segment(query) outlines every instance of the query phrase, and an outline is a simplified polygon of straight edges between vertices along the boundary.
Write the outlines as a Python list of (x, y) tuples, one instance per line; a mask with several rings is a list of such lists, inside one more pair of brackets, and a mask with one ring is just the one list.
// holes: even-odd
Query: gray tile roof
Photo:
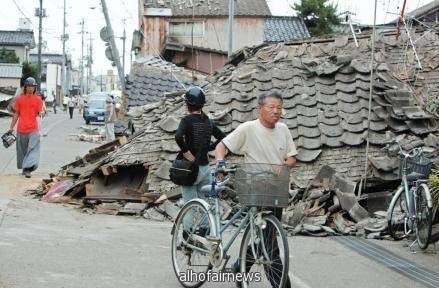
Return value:
[(16, 46), (28, 46), (31, 48), (35, 47), (35, 43), (33, 31), (8, 31), (0, 30), (0, 45)]
[[(341, 37), (313, 43), (295, 43), (268, 45), (250, 50), (245, 59), (234, 65), (229, 64), (207, 78), (210, 84), (205, 87), (208, 102), (204, 109), (225, 133), (229, 133), (243, 122), (257, 118), (257, 97), (265, 91), (279, 91), (284, 97), (282, 121), (287, 125), (298, 148), (298, 164), (294, 172), (295, 181), (304, 183), (313, 178), (322, 165), (330, 165), (347, 178), (357, 182), (363, 174), (368, 121), (369, 89), (371, 68), (369, 62), (371, 51), (369, 38), (361, 38), (358, 49), (349, 38)], [(438, 118), (427, 113), (417, 105), (408, 84), (394, 76), (403, 59), (393, 63), (395, 51), (389, 55), (376, 55), (370, 123), (370, 157), (382, 157), (385, 153), (379, 149), (386, 140), (387, 134), (406, 134), (418, 145), (424, 145), (423, 138), (439, 131)], [(144, 105), (134, 116), (143, 128), (130, 142), (116, 151), (108, 160), (110, 164), (118, 166), (145, 164), (151, 168), (148, 176), (149, 190), (168, 191), (172, 185), (161, 171), (165, 171), (178, 150), (174, 137), (175, 125), (186, 112), (183, 100), (179, 96)], [(400, 56), (405, 46), (404, 42), (388, 43), (385, 38), (377, 44), (388, 52), (398, 48)], [(397, 177), (394, 171), (383, 171), (378, 165), (373, 167), (374, 177), (391, 180)], [(437, 50), (437, 35), (429, 38), (425, 34), (424, 45), (429, 53)], [(437, 72), (416, 78), (420, 89), (431, 78), (437, 77)], [(421, 58), (432, 63), (431, 71), (437, 67), (432, 56)], [(231, 162), (238, 159), (231, 157)]]
[(281, 42), (291, 40), (296, 40), (310, 37), (309, 32), (302, 18), (296, 17), (270, 17), (265, 19), (264, 36), (264, 42)]
[[(57, 64), (62, 64), (63, 56), (62, 54), (52, 53), (42, 53), (41, 55), (41, 59), (42, 63)], [(29, 62), (33, 63), (37, 63), (38, 61), (38, 54), (36, 53), (30, 53), (29, 58)]]
[[(195, 16), (228, 16), (228, 6), (229, 0), (218, 0), (202, 1), (198, 0), (188, 1), (152, 0), (144, 0), (145, 8), (171, 8), (173, 16), (193, 16), (193, 9), (188, 3), (192, 2), (196, 3), (194, 11)], [(271, 16), (270, 10), (267, 4), (266, 0), (240, 0), (235, 2), (235, 16)], [(183, 2), (183, 5), (178, 3)]]
[(12, 64), (4, 63), (0, 63), (0, 78), (16, 78), (20, 79), (22, 75), (22, 65), (18, 64)]
[[(135, 107), (139, 107), (146, 104), (159, 101), (167, 93), (184, 90), (188, 86), (198, 81), (192, 80), (192, 79), (190, 70), (179, 67), (158, 57), (146, 57), (137, 60), (134, 64), (126, 85), (126, 92), (127, 96), (126, 107), (129, 110)], [(196, 72), (196, 77), (202, 77)], [(136, 126), (137, 122), (133, 124)]]

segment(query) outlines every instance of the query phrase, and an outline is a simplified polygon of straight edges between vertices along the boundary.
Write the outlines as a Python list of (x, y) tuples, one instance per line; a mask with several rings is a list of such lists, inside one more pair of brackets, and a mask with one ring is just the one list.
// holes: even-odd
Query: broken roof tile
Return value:
[(272, 89), (273, 87), (273, 83), (271, 81), (265, 82), (254, 81), (256, 89), (260, 90), (261, 91), (268, 91)]
[(329, 147), (335, 148), (336, 147), (341, 147), (345, 144), (341, 142), (341, 138), (340, 136), (334, 137), (330, 137), (326, 135), (323, 134), (321, 137), (322, 144), (324, 144)]
[(298, 154), (294, 157), (297, 157), (295, 158), (302, 162), (311, 162), (318, 158), (322, 151), (321, 149), (315, 150), (310, 150), (302, 148), (300, 149), (298, 149)]
[(318, 92), (316, 94), (316, 100), (321, 103), (326, 104), (336, 104), (337, 102), (337, 97), (334, 96), (336, 95), (329, 95)]
[(272, 68), (272, 77), (276, 79), (283, 80), (288, 80), (292, 79), (295, 74), (294, 74), (293, 70), (289, 69), (278, 69), (274, 68), (273, 70)]
[(283, 121), (287, 126), (289, 129), (297, 128), (298, 126), (297, 118), (293, 118), (289, 119), (286, 119)]
[(336, 87), (333, 85), (325, 85), (317, 82), (315, 85), (315, 89), (321, 93), (324, 94), (328, 95), (332, 95), (336, 93)]
[(325, 117), (325, 115), (324, 114), (319, 112), (318, 117), (318, 122), (324, 124), (334, 126), (334, 125), (338, 125), (340, 122), (340, 118), (338, 116), (332, 117)]
[(337, 83), (336, 84), (335, 86), (337, 91), (342, 91), (348, 93), (352, 93), (356, 91), (356, 86), (352, 83), (335, 82)]
[(274, 88), (283, 89), (289, 88), (288, 87), (288, 82), (284, 80), (280, 80), (275, 78), (272, 79), (272, 84)]
[(344, 102), (349, 103), (359, 102), (359, 98), (353, 93), (348, 93), (341, 91), (337, 91), (337, 99)]
[[(374, 131), (380, 131), (385, 130), (388, 126), (386, 122), (384, 121), (370, 121), (370, 129)], [(367, 128), (367, 119), (364, 120), (365, 122)]]
[(297, 118), (297, 123), (300, 125), (308, 127), (315, 127), (319, 124), (318, 123), (317, 115), (313, 117), (307, 117), (302, 115), (298, 115)]
[(266, 72), (260, 71), (259, 72), (252, 74), (252, 78), (260, 82), (270, 82), (272, 80), (272, 76), (270, 72)]
[(232, 118), (233, 118), (233, 122), (235, 122), (235, 120), (241, 123), (254, 120), (258, 118), (257, 111), (258, 110), (254, 110), (250, 112), (241, 112), (237, 110), (233, 109), (231, 112)]
[(165, 118), (159, 124), (159, 126), (160, 128), (167, 132), (175, 132), (177, 129), (180, 121), (176, 118), (172, 116), (169, 116)]
[(403, 113), (410, 119), (423, 119), (432, 118), (432, 116), (428, 114), (420, 108), (417, 106), (411, 106), (407, 107), (402, 107)]
[(337, 106), (340, 111), (351, 114), (356, 113), (361, 110), (361, 106), (357, 104), (346, 103), (341, 101), (338, 101)]
[(371, 67), (370, 62), (359, 59), (353, 59), (350, 64), (350, 66), (358, 72), (361, 73), (370, 73), (371, 69)]
[[(359, 122), (361, 123), (353, 124), (347, 123), (346, 121), (342, 120), (340, 124), (341, 128), (342, 128), (347, 131), (352, 132), (358, 133), (364, 131), (365, 129), (364, 124), (363, 126), (363, 121)], [(362, 119), (361, 117), (360, 119)]]
[(236, 82), (232, 82), (232, 89), (240, 92), (244, 92), (245, 93), (250, 92), (254, 89), (255, 85), (252, 83), (244, 84)]
[(356, 81), (356, 73), (349, 74), (337, 73), (335, 76), (335, 80), (338, 82), (348, 83), (352, 83)]
[(297, 107), (296, 105), (297, 114), (309, 117), (314, 117), (318, 115), (318, 112), (317, 107), (307, 107), (299, 105)]
[[(316, 105), (317, 101), (315, 95), (303, 94), (296, 96), (297, 105), (298, 104), (305, 106), (312, 106)], [(301, 107), (296, 107), (299, 109), (301, 109)]]
[(302, 147), (310, 150), (315, 149), (317, 149), (321, 147), (321, 142), (320, 137), (310, 138), (305, 137), (303, 136), (299, 136), (298, 141), (298, 147)]
[(298, 129), (298, 135), (300, 136), (304, 136), (308, 138), (311, 138), (318, 137), (321, 135), (320, 130), (318, 127), (314, 127), (310, 128), (310, 127), (299, 126)]
[(388, 112), (387, 111), (384, 107), (378, 106), (377, 106), (373, 108), (373, 110), (378, 117), (384, 120), (387, 120), (389, 116)]
[(418, 135), (427, 134), (431, 131), (429, 130), (427, 120), (407, 120), (409, 121), (405, 121), (409, 129), (414, 133)]
[(388, 124), (390, 128), (396, 132), (402, 132), (408, 130), (408, 126), (407, 125), (404, 121), (392, 118), (389, 118), (388, 120)]
[(357, 146), (361, 144), (365, 141), (365, 138), (366, 136), (364, 132), (362, 133), (356, 133), (348, 132), (344, 132), (341, 138), (341, 142), (351, 146)]
[[(343, 134), (343, 130), (341, 126), (339, 125), (327, 125), (323, 123), (319, 123), (319, 127), (323, 134), (330, 137), (337, 137), (342, 135)], [(334, 118), (332, 119), (336, 119), (338, 118)]]

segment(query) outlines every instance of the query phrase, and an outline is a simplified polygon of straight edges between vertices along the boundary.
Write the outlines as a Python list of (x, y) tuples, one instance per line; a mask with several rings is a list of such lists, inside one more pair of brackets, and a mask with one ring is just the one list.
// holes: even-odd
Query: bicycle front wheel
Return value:
[(432, 229), (432, 208), (427, 201), (432, 199), (427, 185), (423, 184), (417, 188), (415, 196), (416, 214), (416, 234), (418, 245), (420, 249), (424, 250), (428, 247)]
[(389, 207), (388, 228), (390, 234), (394, 240), (400, 240), (406, 237), (407, 214), (408, 210), (407, 207), (407, 203), (404, 191), (403, 189), (401, 192), (397, 192), (395, 201), (392, 200), (393, 205)]
[[(274, 215), (265, 215), (262, 219), (263, 225), (253, 225), (253, 232), (249, 224), (244, 233), (242, 240), (239, 259), (241, 276), (243, 277), (241, 284), (242, 287), (284, 287), (288, 277), (289, 261), (289, 251), (287, 238), (280, 222)], [(254, 251), (252, 248), (252, 239), (254, 242)]]
[(205, 236), (214, 235), (214, 227), (208, 212), (203, 204), (197, 201), (191, 201), (184, 205), (179, 215), (175, 221), (172, 238), (172, 262), (174, 270), (178, 280), (183, 286), (192, 288), (199, 287), (207, 280), (207, 273), (212, 267), (210, 260), (210, 252), (209, 247), (205, 245)]

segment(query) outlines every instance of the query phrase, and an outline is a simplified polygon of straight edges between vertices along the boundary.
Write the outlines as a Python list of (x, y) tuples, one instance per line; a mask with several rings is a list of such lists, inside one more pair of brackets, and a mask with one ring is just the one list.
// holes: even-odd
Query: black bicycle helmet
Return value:
[(203, 90), (199, 87), (197, 86), (193, 86), (189, 88), (185, 94), (185, 99), (186, 103), (195, 107), (199, 108), (203, 107), (206, 102), (205, 98), (205, 94)]
[(28, 77), (24, 82), (24, 87), (29, 86), (35, 86), (33, 87), (37, 86), (36, 80), (32, 77)]

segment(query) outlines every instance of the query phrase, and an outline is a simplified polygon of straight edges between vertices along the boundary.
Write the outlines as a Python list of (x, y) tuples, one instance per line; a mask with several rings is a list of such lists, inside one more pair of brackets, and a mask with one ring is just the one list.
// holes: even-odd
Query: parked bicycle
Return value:
[(402, 147), (398, 142), (394, 141), (399, 147), (399, 158), (400, 162), (399, 169), (399, 173), (402, 180), (401, 185), (398, 189), (393, 197), (387, 212), (389, 234), (396, 240), (400, 240), (405, 238), (410, 235), (415, 234), (416, 240), (410, 245), (410, 249), (416, 242), (420, 249), (424, 250), (428, 247), (432, 229), (432, 198), (427, 183), (427, 177), (431, 169), (432, 161), (422, 156), (422, 148), (415, 148), (408, 152), (403, 151)]
[[(242, 287), (284, 287), (288, 277), (289, 259), (289, 253), (287, 237), (279, 221), (266, 207), (280, 208), (288, 206), (290, 168), (286, 166), (263, 164), (241, 164), (231, 168), (216, 169), (212, 170), (212, 184), (202, 187), (202, 193), (207, 193), (208, 201), (201, 199), (194, 199), (189, 201), (183, 206), (175, 220), (172, 232), (172, 261), (174, 270), (179, 281), (184, 287), (199, 287), (208, 279), (207, 275), (213, 267), (219, 268), (219, 273), (240, 274), (243, 278), (236, 278)], [(242, 208), (223, 224), (221, 220), (219, 200), (226, 195), (236, 194)], [(240, 265), (239, 271), (235, 271), (231, 268), (227, 268), (227, 264), (230, 258), (229, 250), (242, 230), (244, 231), (238, 257)], [(239, 226), (231, 235), (227, 242), (223, 238), (225, 230), (232, 225)], [(232, 178), (230, 174), (234, 174), (234, 191), (227, 186)], [(227, 175), (222, 181), (217, 181), (218, 171)], [(187, 275), (199, 275), (190, 279)]]

